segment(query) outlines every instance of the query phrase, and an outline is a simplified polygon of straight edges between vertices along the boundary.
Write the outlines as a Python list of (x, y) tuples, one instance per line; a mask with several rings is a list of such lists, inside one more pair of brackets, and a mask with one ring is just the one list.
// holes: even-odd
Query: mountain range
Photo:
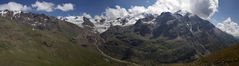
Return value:
[(141, 17), (137, 16), (128, 16), (112, 20), (106, 19), (108, 18), (93, 19), (89, 17), (82, 16), (62, 17), (55, 17), (49, 16), (42, 14), (37, 14), (18, 11), (15, 12), (6, 10), (2, 12), (0, 18), (0, 28), (1, 32), (0, 43), (0, 56), (1, 60), (0, 65), (9, 66), (80, 66), (123, 66), (132, 65), (155, 66), (162, 64), (187, 63), (196, 63), (197, 61), (201, 64), (211, 64), (206, 62), (201, 63), (201, 59), (209, 57), (219, 50), (225, 49), (235, 45), (238, 43), (238, 39), (227, 33), (222, 31), (216, 27), (210, 22), (195, 15), (188, 13), (183, 15), (177, 12), (176, 13), (164, 12), (160, 15), (144, 14), (140, 14)]
[(22, 12), (15, 12), (6, 10), (5, 13), (0, 16), (0, 31), (1, 29), (0, 36), (0, 65), (3, 66), (119, 66), (117, 65), (122, 66), (128, 65), (127, 63), (123, 63), (114, 61), (102, 55), (97, 49), (97, 44), (101, 44), (101, 40), (100, 36), (96, 34), (91, 31), (77, 26), (77, 25), (64, 21), (60, 20), (55, 17), (48, 16), (43, 14), (38, 14)]

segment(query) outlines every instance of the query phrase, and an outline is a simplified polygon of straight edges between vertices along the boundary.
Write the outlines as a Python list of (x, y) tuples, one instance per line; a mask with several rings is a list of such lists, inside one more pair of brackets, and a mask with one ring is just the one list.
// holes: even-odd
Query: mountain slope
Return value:
[(127, 64), (115, 62), (101, 55), (96, 48), (95, 44), (100, 44), (102, 40), (101, 39), (100, 37), (90, 31), (80, 28), (77, 26), (73, 24), (64, 21), (58, 20), (59, 19), (53, 17), (49, 17), (45, 15), (41, 15), (29, 13), (22, 13), (14, 14), (13, 12), (7, 11), (7, 13), (3, 15), (0, 16), (0, 31), (1, 29), (0, 36), (0, 65), (3, 66), (116, 66), (127, 65)]
[(188, 14), (184, 16), (181, 15), (176, 13), (174, 14), (167, 12), (163, 12), (160, 16), (154, 17), (148, 17), (138, 20), (134, 25), (130, 26), (114, 26), (110, 27), (107, 31), (101, 34), (101, 35), (105, 40), (105, 44), (101, 44), (101, 49), (111, 56), (115, 57), (119, 59), (134, 62), (145, 65), (151, 65), (173, 63), (188, 62), (196, 59), (199, 57), (210, 54), (210, 53), (215, 51), (219, 49), (225, 48), (235, 44), (237, 41), (234, 37), (220, 30), (208, 21), (204, 20), (199, 17), (195, 15)]
[(237, 45), (232, 47), (224, 49), (223, 49), (214, 53), (211, 54), (205, 57), (198, 59), (200, 60), (195, 61), (195, 64), (203, 66), (207, 66), (205, 65), (210, 66), (235, 66), (239, 65), (239, 50), (238, 52), (239, 48), (239, 45)]
[(239, 45), (234, 45), (234, 46), (219, 50), (219, 51), (214, 52), (211, 54), (204, 57), (200, 57), (198, 60), (188, 63), (171, 64), (167, 65), (169, 66), (235, 66), (239, 65), (239, 50), (238, 52), (239, 48)]

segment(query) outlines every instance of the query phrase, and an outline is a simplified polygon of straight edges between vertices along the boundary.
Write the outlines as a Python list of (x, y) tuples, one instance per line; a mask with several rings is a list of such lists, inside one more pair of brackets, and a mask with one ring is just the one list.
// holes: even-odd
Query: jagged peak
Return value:
[[(59, 17), (57, 18), (63, 20), (79, 25), (77, 26), (83, 27), (82, 24), (85, 21), (91, 21), (95, 26), (96, 30), (101, 31), (99, 32), (103, 32), (105, 31), (111, 26), (129, 26), (133, 25), (140, 19), (142, 19), (142, 22), (148, 24), (155, 24), (156, 22), (165, 21), (176, 19), (179, 19), (184, 17), (188, 17), (188, 19), (192, 17), (194, 18), (195, 16), (197, 17), (199, 17), (188, 12), (182, 11), (178, 11), (173, 13), (171, 12), (165, 12), (161, 13), (161, 15), (152, 14), (148, 13), (142, 13), (135, 15), (129, 15), (112, 20), (113, 19), (108, 19), (103, 16), (99, 16), (96, 18), (87, 18), (87, 19), (83, 16), (73, 16), (63, 17)], [(158, 19), (162, 19), (160, 18), (164, 18), (164, 20), (156, 20)]]

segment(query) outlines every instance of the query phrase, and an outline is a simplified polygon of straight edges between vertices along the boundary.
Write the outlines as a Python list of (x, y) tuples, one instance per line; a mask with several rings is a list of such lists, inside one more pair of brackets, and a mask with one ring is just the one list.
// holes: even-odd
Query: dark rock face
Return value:
[(151, 32), (152, 34), (152, 28), (154, 28), (150, 25), (145, 24), (141, 21), (144, 21), (141, 19), (137, 21), (134, 26), (134, 32), (141, 35), (142, 36), (150, 36)]
[(95, 26), (90, 20), (89, 18), (83, 17), (84, 22), (81, 24), (85, 27), (91, 27), (91, 28)]
[[(114, 57), (121, 59), (139, 63), (149, 65), (153, 65), (159, 63), (170, 63), (185, 62), (193, 60), (197, 58), (198, 57), (206, 55), (210, 53), (219, 49), (228, 47), (236, 43), (237, 41), (234, 37), (225, 33), (217, 28), (207, 20), (204, 20), (197, 16), (188, 14), (184, 16), (181, 15), (176, 13), (174, 14), (168, 12), (164, 12), (166, 13), (163, 13), (159, 16), (154, 18), (152, 17), (147, 17), (143, 19), (138, 20), (136, 24), (131, 26), (126, 27), (122, 27), (118, 26), (111, 27), (105, 32), (100, 35), (105, 39), (105, 44), (102, 44), (101, 47), (106, 53)], [(146, 23), (151, 21), (155, 23), (153, 24), (147, 24), (149, 23)]]

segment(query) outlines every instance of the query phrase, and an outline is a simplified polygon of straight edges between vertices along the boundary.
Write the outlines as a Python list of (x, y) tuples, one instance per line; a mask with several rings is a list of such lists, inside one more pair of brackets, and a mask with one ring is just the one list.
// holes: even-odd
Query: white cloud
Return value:
[(67, 11), (74, 10), (74, 5), (71, 3), (64, 3), (66, 4), (59, 5), (55, 8), (57, 9), (61, 9), (59, 10), (66, 12)]
[(116, 6), (116, 8), (107, 8), (105, 14), (108, 19), (116, 19), (120, 17), (124, 17), (128, 15), (129, 14), (127, 10), (124, 8), (119, 7), (121, 6)]
[(4, 10), (17, 11), (28, 11), (32, 10), (32, 8), (36, 9), (38, 11), (42, 11), (51, 12), (55, 10), (53, 9), (58, 9), (62, 11), (67, 11), (74, 10), (74, 5), (71, 3), (65, 3), (61, 5), (59, 5), (56, 7), (54, 3), (42, 1), (43, 2), (37, 1), (35, 3), (30, 6), (32, 7), (29, 6), (14, 2), (9, 2), (4, 4), (0, 4), (0, 10)]
[(209, 19), (217, 12), (218, 4), (218, 0), (158, 0), (152, 5), (147, 7), (141, 6), (134, 6), (128, 9), (122, 8), (120, 6), (116, 6), (116, 8), (107, 8), (105, 14), (106, 17), (110, 17), (110, 19), (113, 19), (126, 16), (128, 15), (132, 16), (137, 15), (142, 13), (155, 14), (159, 15), (163, 12), (171, 12), (173, 13), (178, 11), (182, 11), (184, 13), (189, 12), (193, 14), (195, 14), (199, 16), (204, 19)]
[(133, 6), (135, 7), (130, 7), (132, 8), (128, 9), (129, 13), (134, 15), (146, 12), (146, 8), (142, 6)]
[(44, 2), (36, 1), (33, 5), (32, 3), (32, 7), (37, 8), (38, 11), (42, 11), (51, 12), (53, 11), (54, 7), (55, 4), (48, 2), (42, 1)]
[(236, 22), (232, 21), (230, 17), (228, 18), (222, 22), (217, 24), (216, 27), (217, 27), (223, 31), (224, 31), (234, 36), (239, 36), (239, 26)]
[(189, 12), (193, 14), (195, 14), (201, 17), (201, 18), (208, 19), (212, 16), (214, 15), (217, 10), (218, 4), (218, 0), (157, 0), (157, 2), (151, 6), (148, 7), (147, 10), (148, 13), (159, 14), (161, 14), (163, 12), (176, 12), (180, 10), (182, 11)]
[(5, 4), (0, 4), (0, 10), (4, 10), (17, 11), (26, 11), (31, 10), (31, 8), (25, 5), (20, 4), (20, 3), (13, 2), (9, 2)]
[(190, 10), (189, 0), (157, 0), (157, 2), (151, 6), (148, 7), (147, 10), (148, 13), (157, 14), (161, 14), (163, 12), (175, 12), (180, 10), (185, 11)]
[(86, 13), (82, 13), (84, 14), (81, 16), (88, 18), (92, 18), (90, 14)]
[(217, 8), (219, 5), (218, 4), (218, 0), (195, 0), (190, 2), (194, 4), (191, 6), (192, 13), (199, 15), (199, 16), (204, 18), (208, 18), (212, 17), (215, 13), (216, 11), (217, 13)]

